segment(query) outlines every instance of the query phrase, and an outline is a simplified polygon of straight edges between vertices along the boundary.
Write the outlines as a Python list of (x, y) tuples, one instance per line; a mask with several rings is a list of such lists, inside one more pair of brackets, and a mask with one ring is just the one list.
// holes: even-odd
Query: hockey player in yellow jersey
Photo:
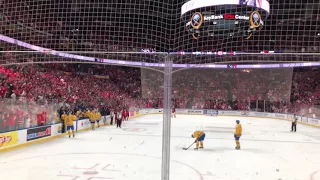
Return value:
[(90, 114), (91, 113), (89, 109), (87, 109), (83, 112), (82, 113), (82, 117), (89, 118)]
[(65, 121), (65, 119), (67, 115), (65, 112), (65, 110), (61, 116), (61, 119), (64, 123)]
[(192, 138), (193, 138), (197, 139), (195, 140), (196, 146), (195, 150), (198, 150), (199, 146), (199, 144), (201, 149), (204, 148), (203, 146), (203, 142), (205, 138), (205, 134), (203, 130), (200, 130), (198, 127), (197, 130), (192, 134)]
[(95, 110), (93, 111), (88, 113), (88, 116), (91, 124), (92, 130), (95, 130), (95, 126), (96, 120)]
[(82, 110), (78, 110), (76, 113), (76, 116), (79, 118), (81, 118), (83, 114), (81, 111)]
[(239, 150), (240, 148), (240, 141), (239, 141), (242, 134), (242, 127), (239, 120), (236, 120), (236, 124), (237, 122), (235, 129), (234, 137), (236, 142), (236, 145), (235, 149)]
[(61, 119), (60, 119), (62, 123), (62, 133), (64, 133), (66, 128), (66, 122), (65, 124), (66, 120), (65, 119), (67, 115), (65, 111), (64, 110), (62, 116), (61, 114)]
[(71, 113), (71, 110), (70, 112), (69, 110), (68, 115), (64, 116), (65, 126), (67, 127), (67, 131), (70, 139), (71, 135), (70, 129), (72, 131), (73, 137), (75, 137), (75, 133), (74, 128), (73, 121), (77, 120), (77, 117)]
[(58, 115), (56, 113), (55, 118), (55, 122), (58, 123), (62, 121)]
[(101, 114), (98, 110), (97, 108), (95, 111), (95, 118), (97, 122), (97, 126), (100, 127), (99, 123), (101, 119)]

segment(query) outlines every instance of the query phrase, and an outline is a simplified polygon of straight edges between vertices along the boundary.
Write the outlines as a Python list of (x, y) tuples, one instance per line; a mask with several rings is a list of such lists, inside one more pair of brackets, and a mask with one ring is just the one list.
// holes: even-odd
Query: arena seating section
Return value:
[[(34, 65), (4, 66), (0, 68), (0, 132), (5, 131), (39, 125), (38, 120), (42, 113), (47, 113), (50, 119), (55, 119), (59, 116), (57, 110), (66, 108), (78, 110), (83, 110), (87, 108), (131, 108), (161, 108), (163, 101), (163, 91), (160, 87), (163, 81), (163, 77), (156, 74), (148, 74), (153, 77), (151, 84), (141, 87), (141, 69), (134, 68), (98, 65), (72, 64), (38, 64)], [(192, 79), (181, 76), (174, 78), (173, 86), (173, 104), (178, 108), (187, 108), (235, 110), (254, 110), (285, 113), (295, 113), (307, 116), (310, 109), (319, 109), (320, 99), (320, 74), (319, 69), (305, 68), (303, 69), (295, 69), (292, 79), (292, 88), (289, 94), (280, 87), (276, 87), (272, 90), (261, 87), (257, 83), (262, 79), (273, 78), (265, 74), (258, 76), (249, 76), (244, 73), (237, 78), (230, 74), (212, 76), (204, 73)], [(52, 19), (48, 22), (33, 22), (29, 16), (27, 10), (18, 0), (4, 1), (0, 5), (5, 10), (0, 18), (0, 33), (28, 43), (61, 51), (71, 51), (77, 48), (77, 44), (84, 45), (80, 43), (75, 43), (72, 39), (73, 34), (65, 34), (63, 22)], [(100, 32), (99, 36), (90, 36), (91, 42), (86, 43), (83, 51), (141, 51), (141, 48), (152, 48), (125, 44), (113, 44), (105, 41), (106, 35)], [(32, 61), (32, 54), (21, 59), (19, 54), (9, 53), (2, 53), (0, 60), (3, 63), (9, 62), (14, 63)], [(115, 57), (106, 54), (105, 58), (128, 60), (136, 59), (148, 62), (148, 57), (120, 54)], [(227, 98), (227, 93), (221, 83), (217, 83), (216, 79), (224, 79), (231, 81), (234, 87), (231, 91), (232, 99)], [(5, 51), (20, 50), (16, 46), (0, 42), (0, 50)], [(262, 97), (266, 101), (265, 108), (256, 107), (257, 101)], [(309, 52), (318, 52), (319, 47), (316, 45), (305, 48)], [(164, 59), (160, 56), (153, 56), (151, 61), (156, 62)], [(199, 87), (200, 85), (211, 88), (193, 89), (190, 85)], [(300, 45), (290, 44), (291, 48), (300, 48)], [(289, 97), (289, 101), (280, 97)], [(239, 43), (238, 47), (245, 46)], [(206, 50), (205, 45), (202, 50)], [(316, 114), (318, 118), (320, 114)]]
[[(163, 76), (158, 76), (157, 80), (153, 86), (143, 87), (150, 93), (148, 97), (144, 97), (141, 92), (141, 75), (140, 69), (124, 67), (81, 64), (43, 64), (41, 65), (31, 65), (5, 66), (0, 68), (1, 86), (0, 85), (1, 106), (1, 122), (2, 131), (9, 129), (6, 127), (22, 128), (26, 126), (25, 120), (30, 121), (27, 126), (36, 126), (39, 113), (47, 113), (51, 120), (58, 116), (57, 111), (60, 108), (66, 108), (79, 110), (83, 110), (87, 108), (130, 108), (162, 108), (162, 92), (160, 87)], [(287, 102), (277, 98), (281, 95), (282, 91), (264, 92), (262, 88), (251, 82), (260, 82), (254, 78), (261, 79), (269, 78), (264, 74), (260, 77), (254, 76), (247, 76), (243, 73), (246, 78), (238, 77), (242, 81), (235, 79), (234, 83), (236, 88), (232, 89), (233, 97), (232, 101), (227, 100), (226, 91), (208, 89), (193, 91), (191, 89), (190, 84), (200, 85), (206, 83), (213, 85), (217, 77), (207, 76), (203, 73), (201, 78), (196, 78), (186, 81), (185, 76), (180, 76), (174, 80), (174, 94), (173, 104), (178, 108), (208, 108), (238, 110), (243, 110), (256, 109), (255, 103), (259, 98), (259, 94), (268, 93), (268, 107), (266, 111), (270, 112), (293, 113), (309, 113), (301, 111), (313, 108), (320, 103), (319, 99), (320, 95), (319, 80), (320, 74), (319, 70), (310, 69), (295, 70), (293, 76), (291, 94), (291, 101)], [(250, 92), (242, 86), (250, 86)], [(21, 117), (19, 121), (12, 120), (19, 116)], [(227, 79), (231, 79), (227, 74), (223, 74)], [(179, 88), (179, 94), (175, 89), (177, 85)], [(253, 103), (247, 101), (248, 95)], [(222, 84), (216, 83), (215, 86), (218, 87)], [(152, 90), (152, 88), (160, 88), (156, 90)], [(260, 112), (265, 109), (259, 109)], [(186, 85), (181, 87), (182, 84)]]

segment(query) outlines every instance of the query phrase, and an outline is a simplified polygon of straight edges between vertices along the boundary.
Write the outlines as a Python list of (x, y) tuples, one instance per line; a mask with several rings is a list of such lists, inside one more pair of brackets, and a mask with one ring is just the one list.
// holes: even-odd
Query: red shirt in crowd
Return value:
[(10, 127), (11, 126), (15, 126), (15, 119), (14, 112), (12, 111), (10, 111), (8, 119)]
[(17, 110), (16, 113), (16, 120), (18, 125), (21, 126), (24, 124), (23, 111), (19, 110)]
[(117, 122), (118, 119), (118, 113), (116, 112), (114, 112), (114, 117)]
[(122, 112), (122, 118), (126, 117), (126, 111), (124, 109)]
[(37, 113), (37, 125), (40, 126), (41, 126), (42, 123), (44, 123), (44, 118), (43, 113), (39, 113), (38, 115)]
[(0, 95), (3, 99), (4, 98), (7, 91), (7, 89), (5, 88), (0, 88)]

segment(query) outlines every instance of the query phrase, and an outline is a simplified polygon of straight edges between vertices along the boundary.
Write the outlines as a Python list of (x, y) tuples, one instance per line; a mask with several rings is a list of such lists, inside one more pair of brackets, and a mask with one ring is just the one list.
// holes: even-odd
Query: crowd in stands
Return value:
[[(83, 112), (89, 109), (99, 108), (101, 114), (106, 114), (112, 109), (163, 108), (163, 75), (159, 72), (144, 69), (99, 65), (77, 64), (40, 64), (36, 65), (0, 66), (0, 132), (5, 131), (42, 125), (58, 121), (62, 113), (71, 110), (75, 112)], [(172, 103), (176, 108), (210, 109), (254, 111), (288, 113), (307, 114), (311, 111), (318, 112), (316, 108), (320, 103), (320, 69), (303, 68), (305, 69), (266, 69), (262, 70), (220, 69), (215, 70), (207, 69), (191, 69), (176, 72), (173, 76)]]
[[(163, 73), (144, 69), (99, 65), (77, 64), (40, 64), (35, 65), (0, 66), (0, 132), (55, 123), (60, 120), (62, 113), (72, 111), (81, 119), (83, 112), (97, 108), (103, 115), (108, 114), (110, 110), (149, 108), (163, 108)], [(137, 33), (136, 42), (132, 36), (120, 35), (112, 36), (119, 31), (112, 24), (92, 25), (91, 29), (72, 27), (76, 23), (60, 16), (53, 10), (61, 8), (50, 8), (51, 4), (42, 5), (16, 0), (0, 0), (0, 8), (4, 10), (0, 14), (0, 33), (31, 44), (62, 51), (144, 52), (163, 51), (184, 49), (190, 51), (218, 51), (222, 50), (227, 51), (259, 52), (265, 50), (265, 44), (259, 41), (267, 41), (270, 46), (269, 50), (280, 50), (284, 52), (306, 52), (313, 53), (319, 51), (318, 36), (295, 35), (279, 29), (292, 29), (278, 23), (276, 28), (283, 34), (275, 36), (267, 30), (260, 31), (258, 38), (248, 41), (231, 41), (227, 39), (220, 39), (213, 43), (208, 43), (204, 40), (194, 41), (187, 32), (170, 40), (174, 47), (164, 47), (169, 42), (161, 42), (162, 37), (152, 38), (145, 32)], [(177, 108), (211, 109), (293, 113), (304, 115), (314, 114), (320, 118), (320, 69), (302, 68), (302, 69), (242, 70), (235, 69), (231, 70), (219, 70), (192, 69), (179, 71), (173, 75), (172, 98), (172, 104)], [(159, 54), (146, 54), (124, 53), (104, 54), (94, 54), (94, 57), (145, 62), (162, 62), (165, 55)], [(8, 52), (0, 54), (1, 64), (43, 61), (43, 54), (24, 54)], [(212, 62), (212, 56), (174, 56), (172, 60), (176, 63), (205, 63)], [(318, 56), (275, 56), (262, 54), (259, 58), (266, 60), (285, 60), (289, 58), (293, 61), (317, 61)], [(215, 56), (215, 62), (240, 61), (243, 57), (247, 61), (256, 60), (258, 55), (246, 56)], [(0, 42), (0, 51), (27, 50), (13, 44)], [(298, 26), (304, 29), (296, 31), (307, 33), (314, 30), (306, 30), (304, 26)], [(97, 23), (90, 20), (84, 23)], [(318, 16), (308, 19), (320, 19)], [(75, 4), (72, 10), (78, 9)], [(182, 21), (181, 27), (185, 26)]]

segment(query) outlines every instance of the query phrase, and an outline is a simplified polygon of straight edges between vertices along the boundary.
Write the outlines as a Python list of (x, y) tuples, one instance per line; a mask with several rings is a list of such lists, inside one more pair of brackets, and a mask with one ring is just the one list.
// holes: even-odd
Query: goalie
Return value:
[(198, 150), (199, 146), (199, 144), (201, 149), (205, 148), (203, 146), (203, 142), (205, 138), (205, 134), (203, 130), (196, 130), (191, 136), (192, 138), (196, 138), (195, 143), (196, 143), (196, 147), (195, 150)]

